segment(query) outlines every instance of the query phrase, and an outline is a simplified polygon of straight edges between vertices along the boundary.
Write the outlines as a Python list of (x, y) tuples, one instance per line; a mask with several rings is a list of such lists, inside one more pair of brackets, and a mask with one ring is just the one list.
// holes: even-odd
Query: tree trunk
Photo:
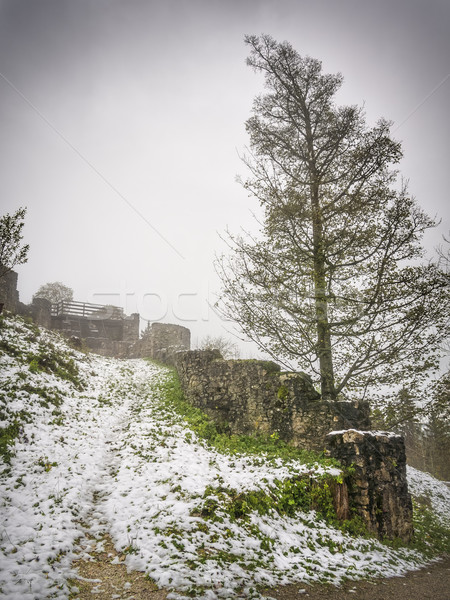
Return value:
[(325, 263), (323, 248), (323, 231), (321, 214), (318, 195), (318, 186), (314, 186), (312, 193), (313, 223), (314, 259), (314, 278), (315, 310), (317, 326), (317, 353), (319, 358), (319, 362), (321, 379), (321, 394), (324, 399), (335, 401), (337, 397), (335, 388), (333, 363), (327, 301), (326, 290)]

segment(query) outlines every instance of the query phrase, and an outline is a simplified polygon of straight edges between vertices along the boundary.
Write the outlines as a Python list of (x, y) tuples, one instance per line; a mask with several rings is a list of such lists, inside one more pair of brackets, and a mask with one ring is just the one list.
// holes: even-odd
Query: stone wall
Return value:
[(16, 314), (19, 300), (19, 296), (17, 290), (17, 286), (18, 274), (14, 271), (11, 270), (4, 274), (0, 279), (0, 304), (2, 308)]
[(373, 432), (349, 430), (338, 432), (331, 432), (327, 437), (327, 445), (330, 455), (337, 459), (345, 466), (353, 465), (355, 470), (348, 483), (350, 504), (355, 507), (370, 531), (382, 538), (399, 538), (406, 542), (410, 541), (413, 532), (412, 521), (412, 503), (407, 484), (405, 444), (402, 436), (383, 432)]
[(410, 540), (412, 535), (412, 505), (407, 486), (405, 445), (402, 436), (377, 432), (363, 431), (370, 429), (369, 403), (325, 402), (314, 388), (309, 377), (301, 373), (284, 373), (275, 363), (262, 361), (223, 360), (218, 350), (196, 351), (168, 353), (164, 360), (177, 369), (185, 397), (193, 405), (203, 410), (217, 423), (225, 425), (231, 433), (276, 435), (285, 442), (297, 447), (321, 451), (325, 449), (345, 466), (354, 465), (354, 474), (334, 490), (336, 512), (339, 518), (350, 518), (349, 507), (356, 509), (370, 531), (381, 538)]
[(35, 323), (42, 327), (49, 329), (52, 327), (51, 306), (51, 302), (44, 298), (33, 298), (31, 305), (29, 305), (29, 309), (32, 317)]
[(367, 403), (355, 404), (348, 402), (329, 402), (322, 400), (308, 376), (301, 373), (283, 373), (274, 362), (258, 361), (223, 360), (217, 350), (198, 350), (187, 352), (180, 352), (167, 358), (169, 362), (176, 367), (186, 399), (193, 405), (203, 410), (216, 422), (228, 425), (231, 433), (242, 434), (258, 433), (277, 436), (284, 441), (295, 446), (322, 451), (325, 446), (325, 437), (331, 430), (355, 427), (363, 429), (370, 429), (369, 407)]
[(131, 355), (134, 357), (146, 357), (155, 359), (168, 364), (171, 364), (171, 358), (176, 352), (190, 349), (190, 330), (180, 325), (155, 322), (148, 326), (141, 338), (133, 347)]
[(122, 340), (128, 342), (135, 342), (139, 339), (140, 321), (140, 317), (139, 313), (134, 313), (129, 316), (125, 316), (123, 320), (123, 331)]
[(61, 332), (67, 337), (78, 337), (87, 341), (94, 338), (115, 341), (122, 341), (123, 337), (124, 323), (123, 319), (93, 318), (71, 315), (62, 314), (57, 316), (52, 316), (51, 328)]

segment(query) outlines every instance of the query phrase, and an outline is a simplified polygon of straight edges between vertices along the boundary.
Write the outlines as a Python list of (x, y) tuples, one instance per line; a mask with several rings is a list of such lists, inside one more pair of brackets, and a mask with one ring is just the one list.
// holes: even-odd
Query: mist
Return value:
[[(255, 96), (263, 91), (263, 81), (246, 66), (245, 34), (270, 33), (277, 41), (288, 40), (298, 52), (321, 59), (326, 72), (342, 72), (345, 80), (338, 100), (343, 103), (364, 105), (369, 124), (383, 116), (393, 121), (394, 136), (403, 143), (404, 157), (399, 169), (422, 208), (442, 221), (424, 240), (430, 255), (450, 229), (447, 184), (450, 88), (449, 57), (450, 6), (444, 0), (387, 2), (263, 0), (231, 1), (137, 1), (1, 0), (0, 9), (1, 213), (27, 206), (25, 241), (30, 244), (29, 261), (18, 268), (20, 299), (28, 303), (41, 284), (58, 280), (73, 288), (77, 300), (122, 306), (128, 314), (139, 311), (143, 328), (148, 320), (178, 323), (191, 329), (194, 345), (206, 335), (236, 335), (233, 323), (222, 321), (213, 308), (221, 287), (213, 265), (215, 256), (228, 251), (220, 236), (224, 231), (257, 230), (258, 203), (235, 180), (246, 171), (240, 158), (248, 142), (245, 126)], [(255, 353), (254, 346), (243, 341), (239, 343), (244, 357)]]

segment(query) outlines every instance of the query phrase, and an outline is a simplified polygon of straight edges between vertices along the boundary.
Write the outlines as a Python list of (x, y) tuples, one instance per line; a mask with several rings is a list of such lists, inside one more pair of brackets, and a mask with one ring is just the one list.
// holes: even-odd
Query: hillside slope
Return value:
[[(373, 539), (353, 537), (326, 523), (317, 511), (288, 509), (297, 502), (295, 482), (338, 478), (341, 472), (330, 464), (305, 464), (293, 459), (269, 458), (252, 453), (236, 455), (216, 450), (201, 442), (167, 400), (166, 395), (172, 384), (172, 372), (142, 360), (119, 361), (72, 351), (60, 337), (15, 318), (3, 317), (0, 326), (0, 449), (2, 454), (0, 465), (0, 591), (5, 599), (76, 598), (74, 561), (85, 553), (86, 536), (98, 538), (107, 531), (118, 551), (124, 552), (128, 569), (144, 571), (159, 586), (171, 590), (167, 598), (259, 598), (262, 586), (315, 581), (336, 583), (346, 579), (396, 575), (419, 567), (429, 560), (418, 549), (389, 547)], [(450, 494), (445, 485), (428, 476), (411, 469), (410, 478), (414, 494), (427, 497), (442, 525), (450, 523)]]

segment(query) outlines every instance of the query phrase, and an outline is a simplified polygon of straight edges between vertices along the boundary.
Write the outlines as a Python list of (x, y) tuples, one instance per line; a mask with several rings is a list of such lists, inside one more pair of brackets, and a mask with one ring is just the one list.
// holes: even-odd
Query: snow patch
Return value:
[[(344, 578), (399, 575), (424, 564), (426, 560), (415, 550), (389, 548), (374, 540), (351, 537), (326, 525), (314, 512), (298, 513), (295, 518), (251, 513), (247, 520), (234, 521), (219, 504), (214, 519), (203, 519), (197, 510), (207, 487), (235, 490), (236, 494), (253, 490), (265, 490), (276, 481), (303, 475), (338, 474), (340, 470), (280, 460), (272, 462), (251, 455), (227, 456), (203, 445), (181, 420), (162, 407), (160, 389), (169, 372), (142, 360), (123, 361), (83, 354), (69, 349), (61, 338), (48, 332), (37, 333), (19, 320), (5, 318), (0, 329), (1, 339), (12, 351), (1, 354), (0, 419), (3, 427), (19, 423), (16, 440), (11, 447), (11, 464), (0, 462), (0, 587), (5, 600), (66, 599), (69, 595), (68, 580), (78, 578), (73, 561), (103, 546), (87, 539), (85, 533), (94, 539), (106, 531), (111, 537), (117, 551), (125, 553), (127, 568), (145, 571), (159, 586), (170, 589), (169, 598), (180, 600), (197, 588), (196, 599), (262, 598), (256, 587), (293, 583), (323, 581), (339, 584)], [(76, 362), (84, 389), (52, 373), (30, 372), (30, 356), (40, 352), (47, 343)], [(413, 493), (427, 493), (442, 518), (449, 518), (449, 490), (428, 475), (409, 469), (408, 475)]]

